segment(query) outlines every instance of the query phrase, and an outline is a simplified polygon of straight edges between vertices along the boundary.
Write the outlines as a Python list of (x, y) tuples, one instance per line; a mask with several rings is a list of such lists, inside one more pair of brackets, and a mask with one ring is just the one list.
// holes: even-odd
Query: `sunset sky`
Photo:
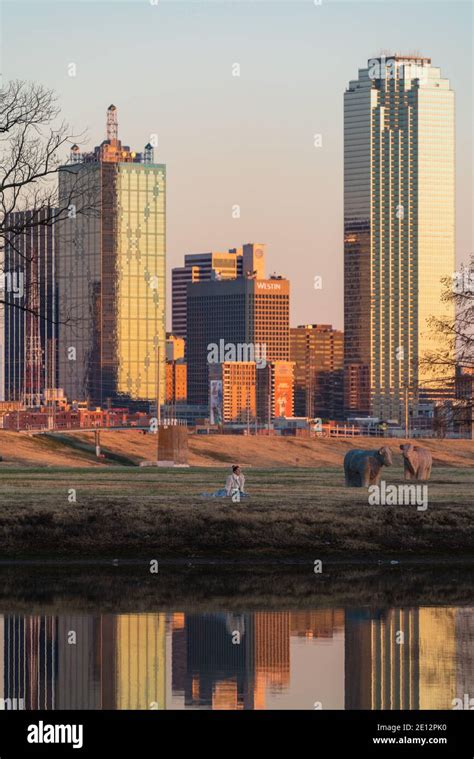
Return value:
[[(319, 6), (310, 0), (236, 2), (160, 0), (153, 6), (149, 0), (33, 2), (3, 1), (2, 38), (2, 69), (4, 78), (32, 79), (58, 91), (64, 116), (78, 133), (88, 129), (88, 149), (105, 138), (105, 111), (110, 102), (118, 107), (119, 137), (137, 151), (156, 133), (159, 141), (154, 160), (168, 164), (168, 269), (181, 264), (185, 253), (223, 250), (251, 241), (267, 243), (267, 274), (275, 271), (290, 278), (292, 289), (291, 324), (329, 322), (342, 329), (343, 258), (342, 231), (343, 197), (343, 92), (370, 57), (383, 51), (418, 52), (431, 58), (456, 91), (457, 119), (457, 257), (465, 259), (474, 248), (472, 232), (472, 115), (473, 97), (472, 4), (468, 2), (324, 2)], [(314, 276), (322, 276), (322, 290), (314, 290)], [(313, 147), (314, 134), (322, 134), (322, 147)], [(241, 206), (240, 220), (231, 215), (234, 204)], [(68, 64), (76, 63), (77, 76), (68, 76)], [(234, 63), (240, 64), (240, 77), (232, 76)]]

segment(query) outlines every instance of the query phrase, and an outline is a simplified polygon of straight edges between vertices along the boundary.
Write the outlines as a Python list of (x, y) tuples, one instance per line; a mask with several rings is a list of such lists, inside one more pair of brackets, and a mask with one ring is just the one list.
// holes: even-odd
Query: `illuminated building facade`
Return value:
[(294, 396), (295, 416), (313, 418), (341, 419), (343, 415), (344, 336), (342, 331), (333, 329), (332, 325), (322, 324), (302, 325), (290, 330), (291, 359), (295, 362), (294, 377)]
[(458, 666), (457, 657), (457, 645), (463, 638), (456, 635), (456, 626), (458, 611), (456, 607), (423, 607), (419, 611), (420, 660), (419, 709), (451, 709), (453, 705), (453, 699), (458, 696), (457, 679)]
[[(260, 371), (269, 360), (290, 361), (289, 332), (289, 310), (290, 282), (280, 277), (263, 280), (243, 277), (235, 280), (200, 282), (188, 285), (188, 330), (187, 349), (188, 371), (188, 403), (203, 404), (208, 403), (209, 385), (209, 346), (223, 347), (223, 354), (216, 363), (227, 361), (253, 361), (259, 358), (264, 359), (257, 364), (257, 384)], [(230, 358), (225, 345), (230, 345), (229, 351), (236, 354)]]
[(186, 338), (187, 334), (187, 285), (191, 283), (213, 280), (223, 280), (234, 279), (244, 276), (250, 276), (261, 279), (265, 279), (265, 245), (261, 243), (247, 243), (239, 248), (232, 248), (225, 252), (213, 252), (185, 255), (184, 266), (172, 269), (172, 329), (176, 335)]
[(350, 82), (344, 97), (344, 308), (346, 413), (398, 420), (403, 417), (404, 399), (407, 391), (411, 410), (416, 417), (418, 388), (434, 382), (433, 370), (421, 367), (420, 362), (427, 350), (434, 350), (433, 335), (428, 320), (432, 317), (453, 317), (452, 306), (442, 301), (442, 278), (451, 277), (454, 270), (455, 236), (455, 154), (454, 93), (430, 58), (396, 55), (369, 60), (367, 68), (360, 69), (358, 79)]
[(119, 615), (116, 620), (116, 689), (117, 699), (116, 708), (122, 709), (163, 710), (166, 705), (166, 660), (165, 649), (166, 645), (165, 614), (153, 613)]
[(185, 340), (172, 334), (167, 334), (166, 343), (166, 405), (173, 405), (186, 403), (187, 385), (187, 365), (185, 359)]
[(222, 280), (233, 279), (242, 275), (242, 258), (241, 251), (231, 250), (227, 252), (211, 252), (199, 254), (189, 254), (185, 255), (184, 267), (176, 267), (172, 269), (172, 328), (175, 335), (186, 339), (187, 333), (187, 287), (189, 283), (218, 279)]
[(383, 710), (420, 709), (420, 642), (419, 613), (418, 609), (391, 609), (374, 613), (368, 610), (346, 610), (345, 621), (345, 709)]
[[(209, 369), (210, 385), (210, 407), (212, 411), (212, 423), (229, 422), (254, 423), (256, 416), (256, 375), (257, 371), (255, 362), (239, 362), (235, 361), (216, 364), (211, 364)], [(216, 382), (220, 384), (220, 407), (218, 410), (213, 404), (212, 394)]]
[(185, 340), (172, 334), (167, 334), (166, 341), (166, 360), (170, 362), (179, 360), (184, 358), (185, 354)]
[(257, 681), (262, 678), (266, 687), (281, 688), (285, 687), (290, 681), (290, 626), (291, 612), (255, 612), (254, 617), (254, 656), (255, 676)]
[(259, 370), (258, 374), (257, 395), (257, 411), (259, 421), (263, 424), (267, 424), (276, 417), (293, 417), (294, 413), (294, 361), (268, 361), (265, 367)]
[[(469, 655), (465, 654), (472, 640), (472, 611), (445, 606), (445, 607), (394, 608), (372, 612), (368, 610), (347, 610), (345, 616), (345, 709), (417, 709), (453, 709), (453, 699), (463, 697), (467, 680), (460, 685), (460, 670), (468, 673)], [(458, 627), (463, 613), (466, 624), (462, 630)], [(460, 656), (460, 650), (464, 645), (465, 650)]]
[(116, 107), (110, 106), (107, 113), (107, 139), (93, 153), (81, 154), (73, 146), (70, 162), (59, 171), (60, 203), (66, 206), (70, 199), (71, 215), (60, 224), (60, 254), (58, 264), (60, 319), (59, 381), (70, 400), (88, 400), (97, 405), (146, 404), (156, 399), (158, 392), (161, 399), (165, 398), (165, 259), (166, 241), (165, 226), (166, 166), (153, 163), (153, 148), (147, 144), (143, 154), (134, 153), (117, 138)]
[(167, 362), (166, 367), (166, 404), (186, 403), (187, 384), (187, 364), (181, 359), (177, 361)]

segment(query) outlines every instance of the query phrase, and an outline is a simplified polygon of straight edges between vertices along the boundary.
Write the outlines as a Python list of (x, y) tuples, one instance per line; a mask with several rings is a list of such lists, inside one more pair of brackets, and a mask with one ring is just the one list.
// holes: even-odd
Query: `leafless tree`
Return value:
[[(0, 91), (0, 254), (2, 263), (6, 249), (25, 259), (25, 267), (31, 260), (20, 240), (25, 233), (40, 227), (52, 227), (67, 217), (73, 206), (76, 214), (98, 214), (98, 198), (92, 195), (90, 185), (84, 182), (80, 172), (70, 170), (73, 180), (68, 183), (68, 192), (60, 198), (58, 190), (58, 171), (69, 171), (64, 154), (66, 147), (81, 140), (84, 135), (72, 135), (68, 125), (62, 118), (55, 92), (38, 84), (15, 80)], [(31, 312), (27, 297), (21, 302), (8, 300), (8, 306)], [(0, 303), (7, 302), (0, 293)], [(35, 283), (29, 282), (27, 287), (33, 287)]]
[(446, 425), (448, 416), (455, 422), (470, 424), (472, 419), (473, 405), (472, 391), (474, 379), (474, 255), (471, 255), (470, 266), (462, 266), (458, 272), (453, 273), (453, 278), (443, 278), (444, 291), (442, 301), (454, 306), (451, 316), (431, 318), (430, 325), (434, 347), (422, 357), (421, 365), (429, 368), (434, 376), (440, 376), (433, 382), (440, 387), (452, 385), (454, 401), (449, 403), (449, 409), (439, 410), (439, 417), (438, 421), (441, 426)]
[(436, 339), (437, 348), (427, 352), (423, 362), (442, 372), (451, 369), (453, 373), (456, 368), (472, 370), (474, 366), (474, 258), (469, 267), (462, 266), (459, 272), (454, 273), (453, 278), (446, 278), (442, 281), (444, 285), (443, 302), (454, 304), (454, 314), (451, 318), (447, 317), (432, 317), (430, 325)]

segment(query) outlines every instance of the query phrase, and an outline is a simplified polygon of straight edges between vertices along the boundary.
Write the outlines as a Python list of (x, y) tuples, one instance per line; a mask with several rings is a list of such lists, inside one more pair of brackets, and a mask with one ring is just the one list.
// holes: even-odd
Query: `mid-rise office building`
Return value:
[(167, 362), (166, 367), (166, 404), (171, 405), (186, 403), (187, 397), (187, 365), (183, 358), (176, 361)]
[(225, 252), (211, 252), (185, 255), (184, 266), (172, 268), (172, 328), (175, 335), (186, 338), (187, 334), (187, 284), (192, 283), (213, 280), (224, 280), (233, 279), (243, 276), (253, 276), (263, 279), (265, 275), (265, 245), (258, 243), (248, 243), (239, 248), (232, 248)]
[(188, 285), (188, 333), (187, 346), (188, 378), (188, 404), (202, 404), (208, 402), (209, 386), (209, 367), (211, 363), (223, 363), (229, 361), (256, 362), (257, 382), (259, 373), (269, 361), (286, 361), (290, 360), (289, 319), (289, 281), (280, 277), (264, 280), (243, 277), (235, 280), (201, 282)]
[(173, 406), (186, 403), (187, 395), (187, 365), (185, 359), (185, 340), (172, 334), (167, 334), (166, 345), (166, 404)]
[(452, 278), (455, 262), (455, 134), (454, 94), (449, 83), (427, 57), (396, 55), (371, 59), (344, 94), (344, 296), (346, 391), (346, 413), (353, 415), (367, 415), (396, 420), (403, 419), (406, 392), (413, 415), (417, 415), (418, 387), (439, 387), (440, 378), (432, 367), (422, 363), (424, 356), (437, 348), (430, 322), (431, 317), (454, 318), (453, 305), (442, 300), (443, 278)]
[(327, 324), (300, 325), (290, 330), (290, 355), (295, 364), (294, 375), (294, 394), (295, 416), (318, 418), (341, 419), (343, 415), (343, 376), (344, 356), (343, 333)]
[(242, 274), (242, 256), (230, 251), (226, 253), (214, 251), (200, 254), (185, 254), (185, 262), (183, 267), (176, 267), (172, 269), (172, 328), (175, 335), (186, 339), (187, 333), (187, 287), (189, 283), (219, 279), (234, 279)]
[(254, 424), (256, 417), (256, 362), (240, 362), (236, 361), (210, 365), (209, 402), (209, 416), (212, 424), (237, 423)]
[(59, 171), (59, 192), (62, 206), (70, 200), (71, 214), (60, 226), (60, 254), (58, 267), (60, 326), (59, 333), (59, 381), (70, 400), (88, 400), (98, 405), (145, 405), (165, 397), (165, 268), (166, 234), (165, 225), (166, 165), (154, 163), (153, 148), (148, 143), (143, 153), (134, 153), (118, 139), (117, 112), (114, 105), (107, 110), (107, 139), (91, 153), (80, 154), (76, 145), (72, 149), (70, 162)]
[(270, 425), (274, 417), (294, 417), (294, 361), (268, 361), (265, 367), (258, 371), (257, 400), (258, 419), (260, 423)]

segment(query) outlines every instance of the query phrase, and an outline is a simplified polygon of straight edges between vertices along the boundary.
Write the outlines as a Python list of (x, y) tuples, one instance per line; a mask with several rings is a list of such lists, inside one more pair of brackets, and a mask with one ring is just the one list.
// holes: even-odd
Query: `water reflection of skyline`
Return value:
[(40, 616), (0, 615), (0, 697), (5, 708), (46, 709), (263, 709), (286, 708), (313, 709), (318, 702), (325, 709), (452, 709), (452, 700), (474, 692), (474, 608), (425, 607), (419, 608), (375, 610), (363, 609), (234, 613), (160, 613)]

